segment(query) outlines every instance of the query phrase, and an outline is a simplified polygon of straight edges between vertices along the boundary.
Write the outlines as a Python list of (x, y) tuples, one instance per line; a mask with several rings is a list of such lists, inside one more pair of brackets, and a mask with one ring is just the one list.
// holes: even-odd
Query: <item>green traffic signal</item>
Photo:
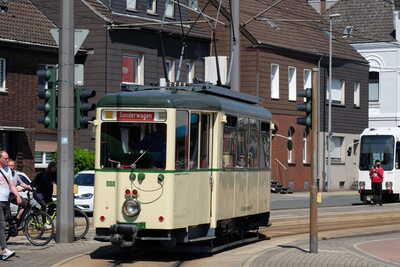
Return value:
[(39, 98), (44, 100), (44, 104), (39, 104), (37, 108), (40, 111), (44, 113), (37, 121), (42, 124), (46, 127), (44, 128), (57, 129), (57, 110), (58, 112), (57, 103), (57, 99), (56, 78), (56, 69), (42, 69), (37, 71), (38, 83), (38, 92), (37, 94)]
[(312, 128), (312, 91), (311, 87), (306, 89), (297, 91), (297, 96), (306, 98), (306, 102), (305, 103), (297, 104), (297, 110), (305, 112), (305, 116), (303, 117), (297, 118), (297, 124), (303, 125), (309, 128)]

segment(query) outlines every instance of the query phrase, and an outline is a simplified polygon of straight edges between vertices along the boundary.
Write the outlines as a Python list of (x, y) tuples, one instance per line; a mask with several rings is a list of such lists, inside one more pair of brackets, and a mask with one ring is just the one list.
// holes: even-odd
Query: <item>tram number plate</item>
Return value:
[(106, 181), (106, 186), (109, 187), (115, 187), (115, 181)]

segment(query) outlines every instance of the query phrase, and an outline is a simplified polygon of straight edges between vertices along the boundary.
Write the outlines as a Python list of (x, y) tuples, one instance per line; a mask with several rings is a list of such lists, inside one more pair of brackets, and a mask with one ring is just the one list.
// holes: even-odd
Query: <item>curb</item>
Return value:
[(86, 255), (86, 253), (82, 253), (84, 254), (80, 254), (73, 256), (70, 257), (60, 261), (50, 266), (53, 267), (60, 267), (66, 263), (70, 261), (74, 260), (78, 258)]

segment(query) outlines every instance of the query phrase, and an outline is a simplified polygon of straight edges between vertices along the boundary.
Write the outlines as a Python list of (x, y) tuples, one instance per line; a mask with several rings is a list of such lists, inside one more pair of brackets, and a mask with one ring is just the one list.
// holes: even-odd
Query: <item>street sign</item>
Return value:
[[(77, 52), (87, 37), (89, 33), (89, 30), (87, 29), (75, 29), (74, 40), (74, 54), (75, 56)], [(52, 28), (54, 29), (50, 29), (50, 32), (57, 45), (59, 45), (59, 29), (57, 28)]]

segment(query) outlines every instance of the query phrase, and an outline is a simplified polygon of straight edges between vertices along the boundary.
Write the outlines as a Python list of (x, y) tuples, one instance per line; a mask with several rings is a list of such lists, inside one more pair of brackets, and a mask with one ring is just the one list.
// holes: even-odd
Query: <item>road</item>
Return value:
[[(309, 194), (301, 192), (303, 193), (283, 194), (272, 194), (272, 198), (271, 207), (272, 210), (287, 209), (298, 209), (305, 208), (309, 207)], [(322, 193), (322, 197), (323, 201), (318, 207), (346, 206), (357, 205), (361, 204), (358, 193), (359, 192), (353, 191), (349, 192), (327, 193)]]
[[(265, 251), (266, 248), (270, 248), (290, 242), (307, 239), (308, 225), (308, 209), (292, 209), (288, 210), (274, 210), (272, 213), (272, 227), (261, 229), (262, 233), (273, 239), (263, 241), (211, 255), (195, 255), (179, 253), (170, 253), (149, 251), (145, 251), (141, 249), (127, 249), (123, 250), (114, 248), (108, 245), (102, 246), (86, 255), (83, 255), (61, 265), (62, 267), (89, 266), (129, 266), (142, 267), (149, 266), (153, 267), (166, 266), (188, 266), (192, 267), (203, 266), (245, 266), (249, 259), (256, 257), (258, 253)], [(329, 238), (350, 235), (369, 235), (374, 233), (399, 231), (400, 227), (400, 203), (384, 205), (383, 207), (375, 206), (365, 206), (327, 207), (319, 209), (319, 221), (320, 235), (324, 238)], [(381, 226), (376, 227), (377, 224)]]

